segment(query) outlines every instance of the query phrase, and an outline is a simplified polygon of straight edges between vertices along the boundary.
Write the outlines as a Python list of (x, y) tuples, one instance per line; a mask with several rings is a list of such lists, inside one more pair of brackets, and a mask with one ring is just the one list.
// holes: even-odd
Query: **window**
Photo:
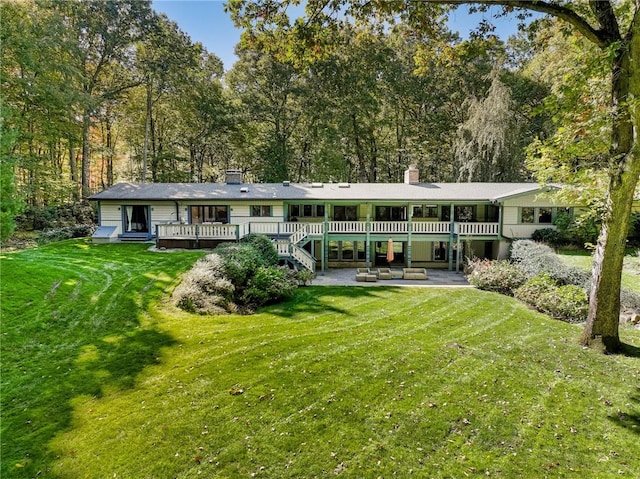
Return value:
[(438, 207), (434, 205), (413, 205), (413, 218), (438, 218)]
[(324, 205), (304, 204), (289, 204), (289, 218), (291, 219), (301, 217), (324, 217)]
[(469, 205), (463, 206), (455, 206), (455, 221), (464, 222), (470, 222), (475, 221), (476, 216), (475, 211), (475, 206)]
[(228, 205), (199, 205), (190, 207), (190, 220), (191, 224), (214, 223), (228, 223)]
[(527, 224), (552, 224), (557, 215), (566, 213), (571, 211), (571, 208), (534, 207), (521, 207), (519, 217), (520, 223)]
[(447, 261), (447, 256), (448, 242), (434, 242), (433, 259), (435, 261)]
[(552, 209), (550, 208), (539, 208), (538, 211), (538, 223), (543, 224), (551, 224), (552, 222)]
[(357, 221), (357, 206), (334, 206), (334, 221)]
[(342, 241), (341, 248), (342, 260), (351, 261), (354, 259), (354, 242), (350, 241)]
[(520, 222), (523, 223), (534, 223), (535, 215), (535, 208), (529, 207), (523, 207), (522, 209), (521, 207)]
[(314, 211), (313, 205), (306, 204), (308, 205), (303, 205), (303, 216), (307, 217), (311, 217), (314, 216)]
[(365, 246), (365, 242), (359, 241), (329, 241), (328, 248), (328, 259), (336, 261), (345, 261), (364, 260), (366, 256)]
[(375, 221), (401, 221), (406, 220), (406, 207), (386, 206), (376, 206), (375, 213)]
[(272, 215), (271, 206), (267, 205), (252, 205), (251, 208), (251, 216), (254, 217), (271, 217)]
[[(461, 222), (472, 222), (476, 220), (476, 205), (460, 205), (454, 207), (454, 220)], [(441, 221), (450, 221), (450, 206), (443, 206), (441, 210)]]

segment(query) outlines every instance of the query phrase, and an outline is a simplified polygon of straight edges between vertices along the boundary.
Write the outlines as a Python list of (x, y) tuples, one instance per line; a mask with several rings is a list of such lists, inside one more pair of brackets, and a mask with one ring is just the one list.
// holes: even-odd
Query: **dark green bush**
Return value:
[(558, 231), (552, 228), (543, 228), (534, 231), (531, 236), (532, 240), (538, 242), (542, 242), (551, 245), (557, 245), (562, 243), (561, 235)]
[(562, 242), (575, 244), (583, 247), (588, 244), (595, 244), (599, 234), (600, 226), (598, 222), (598, 217), (596, 211), (590, 211), (588, 213), (575, 217), (567, 213), (559, 213), (553, 221), (556, 226)]
[(277, 250), (273, 243), (267, 236), (255, 233), (251, 233), (243, 238), (241, 242), (253, 245), (261, 255), (265, 261), (265, 264), (270, 265), (277, 265), (279, 261), (279, 258)]
[(530, 279), (523, 285), (514, 291), (514, 297), (528, 304), (554, 318), (573, 323), (582, 322), (586, 320), (588, 309), (588, 297), (585, 291), (580, 287), (572, 285), (561, 285), (549, 275), (544, 272)]
[(250, 279), (242, 297), (242, 302), (247, 305), (255, 307), (280, 301), (287, 298), (291, 297), (297, 287), (296, 272), (286, 267), (274, 266), (262, 266), (256, 272), (254, 276)]
[(515, 265), (503, 260), (498, 260), (494, 261), (488, 260), (472, 259), (469, 264), (470, 274), (467, 276), (469, 283), (483, 290), (492, 291), (508, 295), (513, 295), (513, 291), (522, 285), (527, 279), (523, 272)]
[(225, 243), (218, 246), (214, 251), (221, 256), (225, 275), (234, 285), (239, 295), (248, 283), (251, 278), (261, 266), (268, 266), (267, 262), (254, 245), (247, 243)]

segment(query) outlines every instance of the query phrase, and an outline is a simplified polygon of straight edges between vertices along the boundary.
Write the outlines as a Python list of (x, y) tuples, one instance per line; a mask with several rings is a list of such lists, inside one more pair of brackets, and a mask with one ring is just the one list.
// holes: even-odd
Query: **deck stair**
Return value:
[(123, 235), (119, 235), (119, 240), (122, 242), (146, 242), (150, 240), (151, 236), (147, 233), (128, 233)]
[(277, 240), (275, 244), (280, 259), (290, 262), (295, 267), (298, 269), (306, 269), (315, 274), (316, 259), (312, 255), (302, 248), (293, 244), (287, 240)]

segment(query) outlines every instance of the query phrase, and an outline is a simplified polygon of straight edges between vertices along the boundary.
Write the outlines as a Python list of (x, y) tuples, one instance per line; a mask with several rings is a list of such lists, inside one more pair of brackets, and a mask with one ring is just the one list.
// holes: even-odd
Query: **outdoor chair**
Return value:
[(382, 280), (388, 280), (393, 279), (393, 277), (392, 272), (390, 268), (379, 268), (378, 271), (378, 278)]

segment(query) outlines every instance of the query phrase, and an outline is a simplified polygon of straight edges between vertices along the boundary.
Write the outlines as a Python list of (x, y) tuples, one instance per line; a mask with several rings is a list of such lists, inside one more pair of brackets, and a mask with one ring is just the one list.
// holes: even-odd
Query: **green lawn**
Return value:
[[(604, 356), (578, 346), (579, 327), (549, 319), (506, 297), (470, 289), (432, 289), (380, 287), (310, 287), (300, 289), (290, 302), (268, 308), (254, 316), (204, 317), (183, 313), (165, 302), (178, 277), (200, 254), (196, 253), (152, 253), (137, 245), (91, 245), (84, 241), (71, 241), (2, 256), (2, 477), (104, 478), (243, 477), (290, 478), (335, 476), (355, 478), (402, 477), (451, 478), (474, 477), (637, 477), (640, 465), (637, 447), (640, 431), (640, 359), (636, 356)], [(640, 350), (640, 331), (624, 328), (623, 340)]]

